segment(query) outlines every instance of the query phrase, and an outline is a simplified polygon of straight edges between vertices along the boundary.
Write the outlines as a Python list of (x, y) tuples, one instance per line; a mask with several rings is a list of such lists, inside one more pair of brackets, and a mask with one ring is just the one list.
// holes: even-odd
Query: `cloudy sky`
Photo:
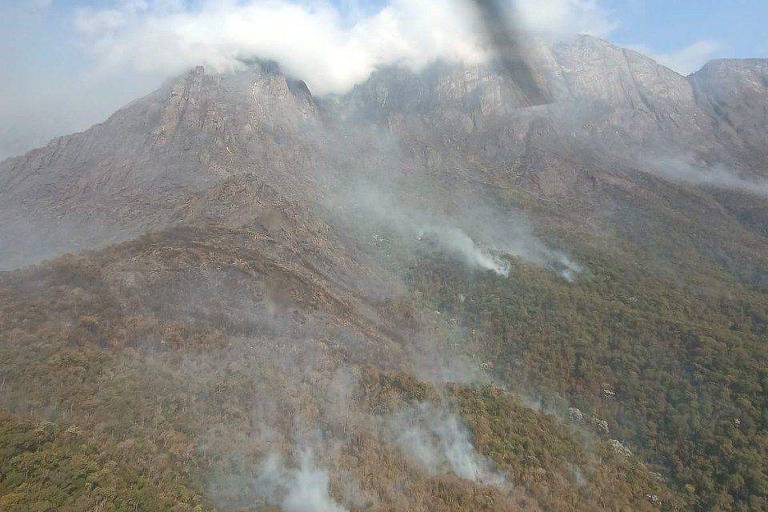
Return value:
[[(0, 0), (0, 159), (43, 143), (52, 137), (88, 127), (131, 100), (156, 88), (164, 79), (200, 62), (222, 71), (237, 65), (238, 56), (255, 55), (276, 60), (292, 73), (306, 80), (315, 93), (342, 92), (363, 79), (377, 66), (398, 63), (417, 68), (436, 58), (470, 61), (483, 58), (474, 42), (467, 0)], [(713, 57), (768, 57), (768, 0), (516, 0), (516, 15), (528, 29), (554, 38), (576, 33), (592, 34), (644, 52), (681, 73), (691, 73)]]

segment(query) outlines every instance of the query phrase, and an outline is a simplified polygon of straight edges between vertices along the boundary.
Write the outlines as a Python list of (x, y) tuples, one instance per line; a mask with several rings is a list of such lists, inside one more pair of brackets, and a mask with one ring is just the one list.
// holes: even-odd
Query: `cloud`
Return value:
[(476, 61), (482, 57), (467, 21), (471, 14), (463, 3), (452, 0), (396, 0), (374, 15), (363, 17), (350, 25), (339, 10), (327, 3), (300, 4), (281, 0), (254, 0), (247, 2), (207, 2), (194, 11), (168, 3), (125, 2), (111, 9), (84, 9), (78, 13), (76, 25), (81, 34), (89, 41), (101, 68), (126, 66), (142, 72), (154, 72), (161, 69), (173, 73), (196, 64), (203, 64), (218, 71), (227, 71), (238, 67), (242, 58), (256, 57), (279, 62), (286, 71), (305, 80), (315, 93), (344, 92), (367, 77), (378, 66), (400, 62), (417, 69), (440, 57), (451, 60)]
[[(398, 63), (417, 69), (437, 59), (477, 63), (487, 55), (477, 37), (477, 21), (472, 2), (465, 0), (392, 0), (374, 14), (359, 14), (350, 22), (349, 14), (326, 2), (297, 3), (286, 0), (207, 1), (193, 10), (178, 1), (123, 0), (107, 8), (86, 8), (78, 11), (75, 25), (103, 68), (127, 66), (142, 72), (178, 72), (193, 65), (204, 64), (220, 72), (236, 68), (245, 56), (277, 61), (291, 74), (306, 81), (315, 94), (345, 91), (366, 78), (376, 67)], [(530, 30), (558, 34), (582, 32), (606, 36), (615, 26), (607, 12), (594, 0), (520, 0), (516, 12)]]
[(49, 10), (53, 4), (53, 0), (27, 0), (27, 2), (24, 2), (20, 7), (23, 11), (32, 14), (42, 14)]
[(114, 73), (97, 75), (89, 72), (92, 65), (90, 54), (84, 54), (80, 42), (84, 36), (72, 28), (72, 12), (66, 2), (42, 1), (0, 2), (0, 66), (3, 78), (0, 85), (0, 160), (42, 145), (54, 137), (84, 129), (100, 121), (126, 103), (157, 88), (165, 77), (160, 75), (150, 76), (137, 73), (126, 73), (124, 69), (117, 69)]
[[(0, 4), (0, 23), (8, 36), (0, 39), (0, 66), (13, 78), (0, 83), (0, 119), (12, 120), (0, 129), (0, 158), (18, 154), (57, 136), (87, 128), (132, 100), (158, 87), (164, 80), (200, 63), (221, 72), (240, 66), (242, 57), (258, 57), (278, 61), (287, 72), (307, 82), (314, 94), (341, 92), (366, 79), (376, 67), (399, 63), (417, 69), (437, 59), (476, 63), (487, 56), (477, 38), (477, 27), (471, 0), (389, 0), (376, 10), (362, 0), (219, 0), (110, 0), (80, 3), (87, 7), (73, 8), (71, 3), (46, 0)], [(615, 24), (611, 15), (599, 2), (582, 0), (519, 0), (517, 12), (525, 27), (539, 33), (561, 35), (578, 31), (606, 37)]]
[(722, 49), (722, 45), (715, 41), (707, 40), (702, 40), (680, 49), (667, 53), (656, 53), (646, 46), (638, 45), (629, 46), (631, 48), (652, 58), (661, 64), (683, 75), (687, 75), (699, 70), (705, 64), (718, 54)]

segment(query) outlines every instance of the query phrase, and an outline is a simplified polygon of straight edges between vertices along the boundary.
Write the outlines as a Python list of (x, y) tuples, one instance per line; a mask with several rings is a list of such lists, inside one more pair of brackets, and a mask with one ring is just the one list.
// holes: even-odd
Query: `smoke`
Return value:
[(406, 455), (414, 460), (432, 475), (453, 474), (459, 477), (486, 485), (502, 487), (506, 484), (506, 477), (495, 469), (492, 463), (476, 451), (471, 441), (470, 432), (458, 417), (444, 408), (425, 401), (414, 408), (403, 410), (392, 418), (390, 427), (396, 436), (396, 442)]
[(285, 512), (342, 512), (347, 510), (336, 503), (329, 493), (329, 477), (327, 471), (319, 469), (315, 466), (313, 455), (309, 449), (300, 454), (300, 462), (298, 468), (287, 468), (281, 456), (274, 454), (266, 458), (261, 467), (255, 483), (255, 488), (268, 504), (278, 506)]
[[(391, 261), (396, 261), (398, 256), (419, 257), (441, 254), (463, 264), (468, 268), (492, 272), (503, 277), (509, 276), (511, 257), (555, 271), (571, 282), (582, 269), (566, 255), (550, 247), (536, 235), (529, 221), (523, 213), (505, 204), (492, 193), (469, 180), (451, 181), (450, 177), (430, 170), (429, 164), (417, 160), (407, 153), (407, 145), (399, 135), (384, 128), (371, 125), (369, 120), (358, 124), (343, 113), (338, 116), (346, 121), (322, 147), (325, 163), (315, 170), (320, 187), (325, 190), (322, 202), (333, 223), (340, 224), (343, 232), (352, 232), (370, 242)], [(460, 170), (452, 176), (464, 176)]]
[(455, 255), (471, 267), (476, 267), (484, 270), (488, 270), (505, 277), (509, 275), (509, 264), (503, 258), (501, 253), (498, 249), (481, 247), (462, 230), (452, 226), (423, 226), (416, 238), (421, 241), (428, 239), (434, 240), (436, 244), (447, 252)]
[(665, 178), (682, 183), (747, 193), (761, 197), (768, 198), (768, 180), (740, 176), (733, 171), (722, 165), (710, 166), (693, 164), (683, 159), (663, 159), (653, 163), (651, 167), (654, 173)]
[(419, 194), (419, 206), (412, 206), (404, 202), (399, 194), (387, 192), (368, 181), (358, 184), (333, 197), (331, 207), (335, 213), (347, 222), (354, 220), (357, 228), (374, 232), (374, 236), (381, 241), (386, 239), (380, 232), (389, 233), (402, 241), (401, 247), (416, 254), (428, 254), (441, 253), (459, 261), (470, 268), (493, 272), (500, 276), (507, 277), (510, 271), (509, 257), (553, 270), (569, 281), (573, 281), (583, 269), (565, 254), (550, 248), (535, 235), (529, 223), (522, 213), (511, 211), (500, 211), (478, 200), (472, 201), (472, 193), (466, 192), (465, 202), (470, 203), (451, 216), (440, 211), (440, 200), (423, 193)]
[[(417, 210), (407, 207), (391, 196), (375, 188), (372, 184), (368, 184), (357, 193), (349, 195), (345, 200), (351, 200), (352, 213), (350, 218), (360, 219), (361, 215), (370, 219), (374, 225), (393, 233), (405, 242), (405, 247), (424, 253), (443, 253), (460, 261), (471, 268), (491, 271), (506, 277), (509, 273), (509, 264), (503, 258), (503, 253), (498, 248), (482, 244), (472, 239), (466, 232), (452, 224), (449, 219), (432, 211), (429, 207)], [(430, 202), (424, 201), (425, 206)]]

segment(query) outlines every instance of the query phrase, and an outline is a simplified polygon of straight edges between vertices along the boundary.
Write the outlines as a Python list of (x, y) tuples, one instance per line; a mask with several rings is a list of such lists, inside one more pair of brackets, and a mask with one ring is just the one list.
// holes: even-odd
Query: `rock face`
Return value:
[(289, 80), (272, 65), (255, 64), (243, 72), (232, 75), (206, 75), (202, 67), (170, 82), (154, 93), (125, 107), (103, 123), (81, 133), (56, 139), (46, 146), (0, 164), (0, 188), (3, 202), (2, 213), (5, 220), (0, 250), (3, 267), (24, 265), (57, 252), (100, 245), (136, 236), (144, 231), (169, 225), (174, 212), (193, 194), (210, 188), (231, 176), (256, 172), (266, 180), (277, 174), (287, 193), (294, 179), (301, 180), (301, 169), (307, 168), (312, 156), (302, 131), (318, 119), (317, 105), (303, 83)]
[[(755, 173), (768, 144), (764, 127), (768, 118), (768, 64), (764, 61), (715, 61), (690, 77), (683, 77), (639, 54), (586, 36), (553, 46), (539, 45), (535, 51), (536, 68), (557, 102), (545, 107), (520, 108), (522, 96), (503, 76), (484, 66), (462, 67), (436, 63), (419, 74), (396, 68), (383, 69), (345, 96), (317, 101), (304, 84), (285, 77), (275, 64), (255, 62), (245, 70), (231, 75), (209, 75), (200, 67), (114, 114), (106, 121), (82, 133), (56, 139), (45, 147), (0, 163), (0, 212), (6, 220), (2, 233), (1, 263), (6, 268), (27, 264), (60, 251), (78, 249), (129, 238), (150, 229), (168, 225), (189, 196), (238, 174), (256, 174), (289, 197), (311, 197), (318, 168), (351, 167), (357, 162), (339, 162), (339, 154), (362, 153), (385, 137), (393, 137), (412, 166), (436, 173), (511, 171), (517, 185), (539, 194), (560, 196), (591, 189), (595, 172), (620, 162), (641, 167), (648, 156), (689, 155), (700, 161), (726, 164)], [(345, 148), (335, 154), (328, 147)]]
[(718, 125), (723, 132), (728, 132), (744, 146), (745, 151), (752, 151), (758, 158), (765, 158), (768, 145), (768, 136), (765, 127), (768, 122), (768, 61), (755, 59), (747, 60), (718, 60), (710, 62), (690, 78), (702, 106), (710, 110), (718, 121)]
[(614, 439), (610, 439), (609, 442), (609, 446), (613, 449), (616, 454), (626, 458), (633, 456), (631, 450), (625, 446), (622, 442)]
[(570, 421), (577, 424), (580, 424), (584, 422), (584, 415), (580, 409), (571, 407), (568, 411)]
[[(264, 481), (254, 468), (266, 460), (289, 485), (303, 486), (303, 462), (281, 469), (280, 457), (320, 444), (315, 472), (308, 457), (307, 472), (328, 491), (319, 498), (351, 510), (655, 510), (654, 495), (672, 510), (723, 510), (739, 500), (765, 501), (760, 471), (730, 462), (767, 460), (760, 430), (768, 321), (768, 209), (765, 198), (747, 189), (766, 177), (767, 61), (718, 61), (685, 78), (640, 55), (585, 36), (564, 44), (535, 47), (536, 71), (556, 103), (528, 108), (516, 87), (490, 67), (435, 64), (417, 73), (397, 68), (382, 69), (342, 97), (315, 98), (303, 83), (285, 76), (275, 64), (254, 62), (235, 74), (218, 75), (196, 68), (91, 128), (0, 164), (0, 270), (21, 268), (66, 251), (82, 253), (14, 272), (0, 272), (0, 410), (80, 422), (82, 435), (127, 448), (141, 475), (172, 465), (205, 479), (209, 495), (227, 511), (282, 504), (262, 494)], [(654, 165), (670, 157), (742, 173), (737, 190), (696, 185), (695, 167), (681, 183), (655, 171)], [(418, 414), (402, 418), (403, 432), (389, 432), (397, 411), (443, 400), (469, 420), (466, 426), (453, 412), (438, 415), (435, 424)], [(534, 411), (498, 388), (473, 389), (478, 381), (542, 393)], [(486, 455), (494, 458), (509, 479), (481, 477)], [(685, 496), (659, 481), (639, 460), (653, 461)], [(605, 450), (581, 447), (584, 426)], [(436, 464), (414, 464), (398, 445)], [(581, 426), (564, 429), (551, 412)], [(729, 451), (702, 449), (701, 440)], [(79, 464), (73, 482), (83, 480)]]
[[(535, 148), (574, 155), (582, 160), (590, 153), (616, 157), (641, 156), (650, 151), (660, 154), (690, 154), (707, 161), (738, 160), (744, 164), (759, 151), (763, 151), (765, 103), (767, 99), (765, 61), (712, 63), (691, 77), (684, 77), (635, 52), (619, 48), (590, 37), (585, 36), (552, 47), (540, 45), (535, 53), (536, 67), (556, 99), (555, 105), (521, 110), (519, 94), (502, 76), (482, 66), (468, 68), (437, 65), (420, 74), (394, 69), (380, 71), (350, 94), (346, 104), (355, 113), (364, 118), (374, 117), (408, 141), (473, 151), (491, 164), (531, 155)], [(726, 68), (718, 72), (712, 68)]]

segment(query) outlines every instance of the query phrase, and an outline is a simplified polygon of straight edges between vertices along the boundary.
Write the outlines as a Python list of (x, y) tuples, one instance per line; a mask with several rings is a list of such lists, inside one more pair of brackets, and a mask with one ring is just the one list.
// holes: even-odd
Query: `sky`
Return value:
[[(476, 30), (470, 24), (467, 0), (0, 0), (0, 159), (46, 143), (52, 137), (87, 128), (130, 101), (158, 87), (162, 81), (198, 63), (223, 71), (238, 66), (238, 58), (248, 54), (276, 60), (289, 72), (305, 80), (315, 94), (343, 92), (364, 79), (378, 66), (398, 63), (417, 69), (438, 58), (471, 62), (483, 59), (483, 53), (474, 42)], [(515, 15), (526, 29), (555, 39), (584, 32), (645, 53), (684, 75), (695, 71), (712, 58), (768, 57), (768, 0), (508, 0), (515, 5)]]

